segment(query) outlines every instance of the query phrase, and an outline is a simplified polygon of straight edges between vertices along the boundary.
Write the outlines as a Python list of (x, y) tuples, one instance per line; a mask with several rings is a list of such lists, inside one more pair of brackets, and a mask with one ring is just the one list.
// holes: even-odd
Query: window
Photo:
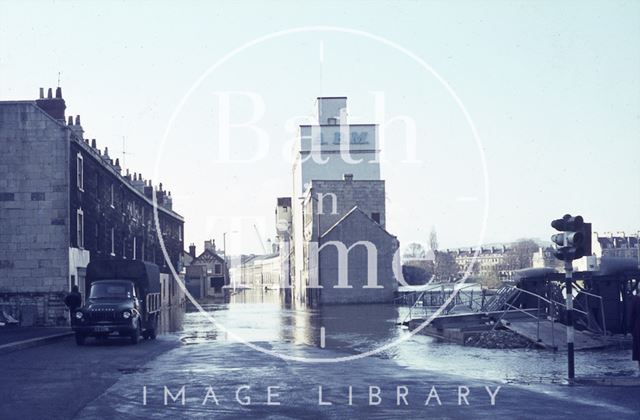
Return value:
[(6, 193), (2, 192), (4, 193), (0, 193), (0, 201), (14, 201), (15, 199), (15, 194), (13, 193)]
[(115, 229), (113, 228), (111, 228), (110, 236), (111, 244), (110, 248), (111, 250), (111, 255), (114, 256), (115, 256)]
[(83, 157), (79, 152), (77, 155), (77, 186), (79, 190), (84, 191), (84, 182), (83, 161)]
[(219, 275), (220, 274), (222, 273), (222, 269), (221, 264), (215, 264), (214, 269), (214, 273)]
[(76, 240), (78, 249), (79, 248), (84, 248), (84, 217), (82, 209), (78, 209), (77, 212), (77, 229), (76, 231), (77, 235)]
[(114, 186), (113, 182), (110, 186), (110, 204), (112, 208), (114, 208), (115, 198), (114, 190)]
[(33, 192), (35, 193), (31, 193), (31, 201), (44, 201), (45, 199), (45, 193), (43, 192)]
[(376, 212), (375, 212), (371, 214), (371, 218), (377, 223), (380, 224), (380, 213)]

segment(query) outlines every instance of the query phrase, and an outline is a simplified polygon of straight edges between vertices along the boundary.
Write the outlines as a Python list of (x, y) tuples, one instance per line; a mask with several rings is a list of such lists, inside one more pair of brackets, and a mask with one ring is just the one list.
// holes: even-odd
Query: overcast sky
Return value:
[[(295, 135), (295, 127), (312, 114), (315, 96), (347, 96), (351, 123), (382, 123), (374, 98), (383, 93), (387, 121), (401, 114), (416, 122), (417, 163), (405, 163), (405, 126), (397, 120), (386, 128), (382, 177), (387, 181), (387, 229), (405, 245), (413, 241), (426, 243), (431, 226), (435, 226), (442, 247), (468, 246), (531, 237), (549, 239), (550, 220), (567, 212), (582, 214), (597, 231), (638, 231), (640, 222), (640, 1), (514, 2), (510, 1), (406, 2), (311, 2), (302, 7), (299, 2), (113, 2), (1, 2), (0, 7), (0, 100), (35, 99), (39, 87), (56, 87), (59, 72), (68, 114), (81, 114), (86, 138), (96, 138), (100, 148), (108, 146), (112, 156), (120, 156), (126, 138), (126, 166), (172, 191), (175, 209), (186, 218), (186, 243), (195, 242), (200, 249), (205, 238), (214, 237), (221, 248), (224, 231), (230, 253), (262, 251), (257, 237), (273, 237), (275, 197), (292, 195), (291, 164), (285, 159)], [(230, 120), (235, 124), (256, 117), (254, 127), (231, 130), (230, 154), (233, 159), (259, 157), (255, 162), (220, 162), (220, 92), (241, 92), (232, 96)], [(268, 137), (268, 148), (263, 155), (256, 130)], [(265, 109), (256, 109), (246, 92), (260, 99)], [(464, 113), (465, 108), (477, 130), (478, 142)], [(485, 235), (481, 238), (486, 206), (488, 211)]]

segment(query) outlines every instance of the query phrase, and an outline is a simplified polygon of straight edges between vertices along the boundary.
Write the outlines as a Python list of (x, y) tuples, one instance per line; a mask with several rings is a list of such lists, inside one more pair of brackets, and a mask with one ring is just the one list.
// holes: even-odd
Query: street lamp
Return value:
[(224, 272), (225, 284), (227, 284), (227, 276), (228, 262), (226, 254), (226, 237), (227, 233), (238, 233), (237, 229), (229, 232), (223, 232), (223, 248), (224, 262), (224, 266), (223, 268)]

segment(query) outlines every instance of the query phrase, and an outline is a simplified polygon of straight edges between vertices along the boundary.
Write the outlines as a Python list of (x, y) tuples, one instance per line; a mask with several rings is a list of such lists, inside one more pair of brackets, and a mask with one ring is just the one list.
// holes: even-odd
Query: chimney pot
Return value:
[(39, 99), (44, 99), (44, 88), (40, 87), (39, 90)]
[(75, 125), (81, 125), (80, 115), (77, 115), (75, 121)]
[(48, 99), (52, 99), (53, 98), (52, 93), (52, 89), (50, 88), (48, 88), (48, 93), (47, 97)]
[(115, 162), (115, 166), (118, 167), (120, 167), (119, 160), (119, 158), (116, 158)]
[(56, 90), (56, 99), (62, 99), (62, 94), (61, 87), (57, 87)]
[(73, 118), (74, 117), (70, 116), (68, 118), (68, 124), (69, 126), (73, 125)]
[(96, 140), (97, 139), (92, 139), (91, 142), (91, 147), (95, 149), (97, 147)]
[(343, 176), (343, 179), (346, 181), (352, 181), (353, 179), (353, 174), (348, 173), (348, 175), (346, 172)]

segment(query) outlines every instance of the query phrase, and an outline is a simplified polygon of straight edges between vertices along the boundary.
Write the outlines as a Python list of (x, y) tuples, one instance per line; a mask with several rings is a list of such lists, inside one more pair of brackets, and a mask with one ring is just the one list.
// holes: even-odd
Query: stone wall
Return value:
[(0, 102), (0, 303), (7, 312), (12, 312), (27, 323), (31, 322), (33, 307), (37, 309), (33, 324), (54, 324), (64, 322), (64, 308), (59, 306), (62, 292), (68, 290), (69, 239), (68, 166), (68, 155), (69, 129), (38, 108), (34, 102)]
[[(313, 198), (305, 202), (314, 207), (314, 212), (319, 212), (319, 200), (322, 199), (322, 212), (319, 216), (319, 229), (322, 234), (354, 207), (358, 206), (370, 219), (373, 213), (378, 213), (380, 218), (379, 224), (385, 228), (385, 182), (381, 180), (354, 180), (349, 181), (341, 180), (313, 180), (311, 192)], [(336, 200), (335, 210), (333, 206), (333, 199), (331, 193), (335, 194)]]
[[(381, 226), (371, 220), (362, 212), (357, 209), (347, 216), (337, 225), (321, 238), (319, 258), (319, 283), (322, 287), (317, 295), (321, 304), (350, 303), (368, 303), (391, 302), (399, 284), (393, 273), (393, 259), (398, 247), (397, 239), (384, 230)], [(327, 245), (328, 242), (338, 242), (344, 244), (347, 248), (354, 247), (348, 252), (347, 262), (348, 284), (351, 288), (337, 288), (340, 268), (337, 248), (332, 245)], [(368, 257), (373, 259), (377, 272), (377, 284), (381, 288), (367, 288), (368, 278)], [(368, 253), (364, 245), (352, 246), (359, 241), (366, 241), (374, 245), (376, 250), (375, 255)]]

